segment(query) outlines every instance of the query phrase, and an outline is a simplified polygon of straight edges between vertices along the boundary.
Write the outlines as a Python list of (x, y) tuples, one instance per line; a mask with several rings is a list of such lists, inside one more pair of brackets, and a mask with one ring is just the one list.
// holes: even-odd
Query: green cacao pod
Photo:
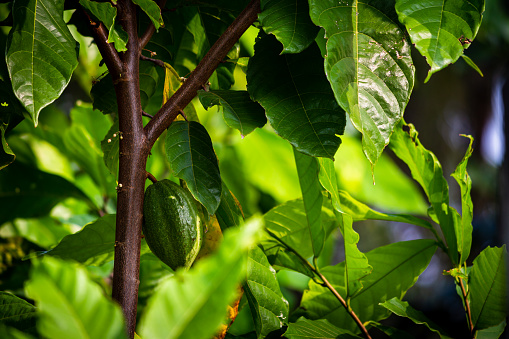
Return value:
[(143, 232), (147, 243), (152, 252), (162, 261), (174, 270), (180, 267), (190, 268), (201, 248), (203, 240), (203, 223), (196, 202), (190, 192), (171, 181), (165, 179), (150, 185), (145, 192)]

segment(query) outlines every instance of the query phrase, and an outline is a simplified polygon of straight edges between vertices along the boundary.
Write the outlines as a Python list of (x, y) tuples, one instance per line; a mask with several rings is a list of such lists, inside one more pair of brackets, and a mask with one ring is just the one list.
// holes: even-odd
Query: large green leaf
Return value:
[(272, 126), (280, 136), (288, 140), (298, 151), (313, 156), (319, 156), (333, 158), (341, 141), (338, 135), (343, 133), (345, 125), (345, 113), (337, 104), (331, 89), (323, 72), (320, 51), (315, 43), (301, 53), (281, 55), (281, 45), (274, 37), (261, 33), (255, 45), (255, 55), (249, 60), (247, 76), (247, 88), (251, 97), (262, 105)]
[(176, 176), (185, 180), (189, 188), (195, 199), (202, 203), (210, 215), (214, 214), (220, 203), (222, 184), (217, 160), (210, 137), (204, 127), (197, 122), (174, 121), (168, 129), (165, 141), (166, 153), (167, 157)]
[(316, 320), (311, 320), (301, 317), (294, 323), (290, 323), (287, 331), (285, 334), (285, 338), (292, 339), (348, 339), (361, 338), (347, 330), (341, 329), (333, 325), (324, 319)]
[(456, 237), (457, 237), (458, 249), (461, 255), (459, 263), (465, 263), (470, 253), (472, 241), (472, 234), (473, 228), (472, 224), (473, 214), (473, 205), (470, 193), (471, 191), (472, 182), (470, 177), (466, 170), (468, 161), (473, 151), (472, 147), (473, 139), (471, 136), (467, 136), (470, 140), (468, 148), (464, 157), (457, 167), (455, 171), (451, 176), (456, 180), (460, 187), (461, 192), (462, 212), (461, 223), (455, 223)]
[(45, 217), (41, 217), (30, 219), (15, 219), (10, 226), (15, 230), (15, 234), (18, 235), (43, 248), (48, 249), (55, 245), (64, 237), (72, 233), (71, 226), (62, 224), (50, 216)]
[(265, 338), (270, 332), (281, 329), (287, 322), (289, 307), (288, 301), (282, 295), (276, 276), (275, 271), (269, 263), (262, 249), (256, 247), (249, 252), (247, 274), (247, 281), (243, 286), (250, 308), (258, 338)]
[(175, 275), (162, 283), (149, 301), (139, 326), (138, 331), (141, 337), (156, 339), (160, 338), (205, 339), (211, 338), (217, 330), (226, 315), (227, 307), (237, 295), (237, 288), (246, 273), (246, 267), (248, 251), (256, 244), (257, 236), (260, 232), (261, 219), (253, 219), (244, 226), (239, 228), (232, 228), (224, 233), (224, 239), (219, 249), (215, 254), (197, 262), (189, 271), (179, 270)]
[(303, 200), (308, 227), (307, 228), (311, 241), (314, 257), (318, 257), (320, 254), (323, 248), (325, 240), (325, 232), (321, 222), (322, 204), (323, 198), (320, 184), (318, 179), (319, 169), (320, 171), (319, 164), (317, 159), (308, 155), (301, 153), (294, 148), (294, 154)]
[(496, 326), (490, 327), (482, 330), (478, 330), (475, 335), (475, 339), (496, 339), (500, 338), (503, 333), (504, 333), (506, 325), (506, 319)]
[(0, 323), (10, 326), (22, 331), (34, 333), (36, 322), (37, 310), (35, 306), (20, 298), (8, 292), (0, 291)]
[(431, 205), (431, 209), (428, 212), (440, 226), (443, 233), (449, 249), (449, 255), (453, 263), (458, 263), (458, 243), (455, 223), (461, 222), (461, 218), (456, 210), (449, 206), (449, 190), (447, 182), (443, 176), (442, 167), (435, 155), (424, 147), (419, 140), (417, 132), (412, 124), (407, 125), (402, 121), (395, 130), (391, 138), (390, 148), (397, 156), (406, 163), (410, 170), (412, 176), (422, 187)]
[(86, 265), (90, 265), (99, 266), (114, 259), (114, 254), (116, 219), (116, 215), (106, 215), (89, 224), (85, 225), (79, 232), (68, 235), (61, 240), (59, 244), (50, 250), (40, 253), (45, 255), (57, 256), (63, 259), (71, 259)]
[[(364, 288), (351, 298), (350, 305), (361, 321), (371, 320), (376, 321), (386, 318), (389, 314), (387, 310), (377, 304), (394, 297), (402, 298), (408, 289), (416, 282), (418, 277), (428, 265), (437, 247), (434, 241), (425, 239), (395, 243), (374, 249), (366, 254), (368, 261), (373, 268), (372, 273), (360, 280)], [(334, 325), (354, 332), (358, 331), (357, 326), (340, 303), (329, 290), (322, 286), (310, 281), (308, 290), (304, 292), (301, 303), (301, 311), (310, 319), (326, 319)], [(325, 267), (321, 271), (336, 290), (342, 295), (346, 295), (345, 284), (345, 266), (344, 262), (334, 266)]]
[(370, 0), (361, 2), (357, 0), (343, 1), (339, 6), (336, 0), (310, 0), (310, 14), (313, 22), (325, 29), (327, 42), (326, 46), (325, 71), (330, 82), (338, 103), (348, 113), (353, 124), (363, 135), (362, 142), (364, 152), (371, 163), (375, 164), (389, 140), (391, 133), (402, 116), (414, 84), (414, 70), (410, 53), (410, 45), (405, 37), (405, 33), (398, 27), (398, 20), (394, 7), (394, 0)]
[(485, 5), (483, 0), (458, 1), (452, 0), (396, 0), (396, 10), (400, 20), (406, 27), (413, 43), (417, 49), (426, 59), (431, 68), (425, 81), (428, 81), (432, 74), (457, 61), (465, 49), (469, 47), (476, 35), (480, 26)]
[(239, 130), (242, 136), (245, 136), (252, 132), (256, 127), (260, 128), (264, 126), (267, 120), (263, 108), (258, 104), (254, 102), (249, 98), (249, 94), (245, 91), (221, 90), (223, 91), (199, 91), (198, 93), (200, 102), (207, 109), (215, 105), (220, 105), (223, 110), (223, 117), (226, 122), (231, 128), (235, 128)]
[(37, 327), (40, 334), (45, 337), (58, 339), (77, 338), (127, 338), (122, 311), (118, 304), (107, 298), (99, 285), (92, 281), (84, 267), (69, 262), (65, 262), (52, 257), (46, 257), (41, 260), (34, 260), (30, 278), (26, 286), (26, 290), (29, 297), (35, 300), (39, 313)]
[(274, 34), (278, 40), (282, 43), (284, 47), (282, 53), (300, 53), (312, 43), (318, 34), (319, 28), (314, 25), (309, 16), (309, 5), (307, 0), (261, 0), (261, 7), (262, 11), (259, 15), (259, 19), (266, 34)]
[(161, 10), (157, 3), (152, 0), (133, 0), (133, 3), (137, 4), (148, 16), (151, 20), (157, 31), (161, 26), (165, 25), (161, 15)]
[(121, 26), (115, 23), (117, 13), (117, 9), (107, 2), (99, 2), (88, 0), (80, 0), (80, 4), (90, 13), (101, 22), (105, 25), (109, 32), (107, 41), (110, 43), (114, 43), (115, 49), (120, 52), (123, 52), (127, 50), (126, 46), (128, 39), (127, 33), (123, 30)]
[(59, 97), (69, 82), (72, 74), (78, 63), (78, 46), (67, 27), (63, 19), (64, 0), (18, 0), (13, 5), (13, 25), (8, 37), (6, 53), (6, 61), (15, 95), (20, 100), (31, 116), (35, 126), (38, 126), (38, 118), (40, 110)]
[(222, 182), (221, 200), (218, 208), (215, 214), (222, 231), (228, 228), (236, 226), (240, 226), (244, 220), (244, 216), (239, 203), (233, 194), (228, 188), (224, 182)]
[(447, 339), (452, 338), (446, 335), (445, 335), (443, 330), (423, 313), (414, 309), (406, 302), (395, 297), (382, 303), (379, 304), (386, 308), (393, 313), (401, 317), (405, 317), (411, 320), (417, 324), (422, 324), (432, 331), (440, 335), (440, 338)]
[(0, 215), (0, 225), (7, 221), (17, 218), (28, 218), (39, 217), (47, 215), (56, 204), (70, 197), (83, 200), (88, 203), (92, 204), (86, 195), (74, 185), (65, 179), (59, 176), (47, 173), (41, 171), (18, 162), (16, 162), (0, 171), (0, 204), (2, 212)]
[(468, 284), (470, 296), (472, 320), (475, 330), (480, 330), (498, 325), (507, 317), (507, 278), (506, 274), (507, 270), (507, 256), (506, 245), (502, 247), (488, 247), (482, 251), (474, 261), (473, 266), (469, 274), (469, 279)]

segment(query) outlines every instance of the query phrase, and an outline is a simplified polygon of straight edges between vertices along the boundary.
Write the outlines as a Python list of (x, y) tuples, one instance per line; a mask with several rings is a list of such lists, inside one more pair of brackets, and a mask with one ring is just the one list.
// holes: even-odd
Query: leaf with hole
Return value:
[(339, 6), (336, 0), (310, 0), (310, 15), (315, 24), (324, 28), (327, 41), (326, 45), (325, 72), (334, 92), (337, 101), (348, 114), (354, 126), (363, 134), (362, 143), (364, 154), (374, 166), (388, 142), (393, 130), (402, 116), (414, 84), (414, 70), (410, 53), (410, 45), (399, 25), (393, 1), (370, 0), (362, 2), (355, 0), (342, 1)]

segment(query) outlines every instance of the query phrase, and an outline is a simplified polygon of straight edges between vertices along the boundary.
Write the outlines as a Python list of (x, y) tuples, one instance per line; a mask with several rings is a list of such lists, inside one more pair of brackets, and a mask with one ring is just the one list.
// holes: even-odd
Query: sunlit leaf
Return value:
[(498, 325), (507, 317), (507, 274), (507, 255), (506, 246), (499, 247), (488, 247), (482, 251), (474, 261), (473, 266), (470, 272), (468, 282), (471, 305), (472, 320), (475, 330), (480, 330)]
[(396, 9), (399, 19), (406, 27), (413, 43), (417, 49), (426, 59), (431, 68), (425, 81), (428, 81), (432, 74), (455, 62), (463, 54), (463, 50), (469, 47), (476, 35), (480, 26), (484, 9), (484, 0), (472, 0), (459, 3), (453, 0), (430, 0), (425, 2), (418, 0), (396, 0)]
[(198, 94), (200, 101), (205, 108), (208, 108), (217, 105), (221, 106), (223, 110), (223, 117), (226, 122), (231, 128), (235, 128), (239, 130), (241, 135), (245, 136), (252, 132), (256, 127), (260, 128), (264, 126), (267, 120), (263, 108), (258, 104), (250, 99), (247, 91), (240, 91), (225, 90), (221, 91), (199, 91)]
[(71, 228), (60, 223), (52, 217), (46, 216), (48, 217), (42, 217), (30, 219), (15, 219), (12, 223), (12, 228), (15, 230), (16, 234), (43, 248), (48, 249), (55, 245), (64, 237), (72, 233)]
[(244, 289), (250, 308), (258, 338), (264, 338), (272, 331), (281, 329), (287, 322), (289, 310), (289, 304), (283, 296), (280, 289), (276, 276), (275, 271), (270, 265), (264, 253), (259, 247), (256, 247), (249, 252), (247, 274), (247, 280), (244, 285)]
[(320, 183), (318, 179), (319, 169), (320, 171), (318, 160), (315, 158), (301, 153), (294, 148), (294, 154), (303, 200), (308, 227), (307, 227), (312, 246), (314, 256), (318, 258), (323, 248), (325, 240), (325, 232), (322, 225), (321, 218), (323, 197), (322, 195)]
[(278, 41), (272, 36), (261, 34), (255, 45), (255, 54), (250, 60), (247, 74), (248, 90), (251, 97), (262, 105), (272, 126), (280, 136), (288, 140), (298, 151), (313, 156), (319, 156), (333, 158), (341, 141), (338, 135), (343, 133), (345, 125), (345, 113), (337, 104), (324, 74), (321, 64), (322, 59), (318, 48), (315, 43), (301, 53), (280, 55), (282, 47)]
[(260, 232), (262, 224), (260, 219), (254, 219), (241, 228), (232, 228), (224, 233), (224, 239), (218, 252), (197, 262), (188, 272), (180, 270), (172, 277), (162, 283), (149, 301), (137, 332), (144, 338), (157, 338), (207, 339), (211, 338), (222, 323), (227, 311), (227, 307), (238, 294), (237, 289), (243, 277), (245, 277), (248, 251), (256, 244), (257, 238), (256, 234)]
[(123, 30), (121, 26), (114, 23), (117, 15), (117, 9), (108, 2), (99, 2), (87, 0), (80, 0), (80, 5), (84, 8), (96, 18), (105, 25), (109, 32), (108, 37), (108, 43), (114, 43), (116, 51), (123, 52), (127, 50), (126, 46), (128, 39), (127, 33)]
[(423, 313), (414, 309), (406, 302), (395, 297), (382, 303), (379, 304), (386, 308), (393, 313), (401, 317), (405, 317), (411, 320), (417, 324), (422, 324), (426, 326), (430, 330), (438, 334), (440, 338), (447, 339), (452, 338), (444, 334), (444, 330), (442, 329), (431, 320)]
[(285, 338), (292, 339), (348, 339), (361, 338), (350, 331), (336, 327), (324, 319), (318, 320), (311, 320), (301, 317), (297, 322), (289, 324), (287, 332), (285, 334)]
[(26, 289), (28, 296), (34, 300), (38, 309), (39, 317), (37, 324), (37, 329), (42, 336), (58, 339), (73, 338), (126, 338), (124, 319), (120, 306), (106, 297), (100, 286), (91, 280), (85, 268), (69, 262), (65, 262), (51, 257), (46, 257), (41, 260), (35, 260)]
[(473, 69), (482, 77), (484, 77), (484, 76), (481, 70), (475, 63), (472, 59), (464, 54), (461, 55), (461, 56), (466, 63)]
[(310, 45), (314, 41), (319, 30), (312, 22), (309, 16), (309, 6), (307, 0), (285, 0), (281, 1), (275, 0), (261, 0), (261, 7), (262, 11), (259, 15), (259, 19), (266, 34), (274, 34), (278, 40), (282, 43), (284, 47), (282, 53), (300, 53)]
[(6, 53), (6, 61), (15, 95), (27, 110), (32, 118), (34, 125), (38, 126), (38, 118), (40, 110), (59, 97), (69, 82), (72, 74), (78, 63), (78, 46), (67, 27), (63, 19), (64, 0), (19, 0), (14, 3), (12, 10), (14, 23), (8, 37)]
[(405, 33), (399, 28), (397, 15), (394, 9), (394, 1), (369, 0), (362, 2), (355, 0), (347, 0), (339, 3), (333, 0), (310, 0), (310, 15), (315, 24), (324, 28), (327, 41), (325, 63), (325, 71), (330, 82), (338, 103), (348, 113), (353, 124), (363, 135), (362, 142), (364, 153), (371, 163), (375, 164), (389, 141), (391, 133), (402, 116), (412, 90), (414, 81), (414, 70), (410, 53), (410, 45), (405, 37)]
[(35, 332), (36, 319), (37, 315), (37, 310), (35, 306), (20, 298), (8, 292), (0, 291), (0, 322), (8, 326), (11, 326), (19, 330), (32, 333)]
[(152, 0), (133, 0), (133, 4), (134, 3), (140, 7), (149, 17), (157, 30), (164, 24), (161, 14), (161, 10), (157, 4), (157, 3)]
[[(351, 298), (350, 303), (352, 308), (362, 322), (370, 320), (377, 321), (388, 317), (389, 312), (377, 304), (394, 297), (402, 298), (408, 289), (416, 282), (418, 277), (427, 267), (437, 247), (436, 242), (426, 239), (420, 239), (411, 241), (399, 242), (377, 248), (365, 254), (369, 263), (373, 268), (373, 272), (361, 280), (363, 287), (358, 293)], [(310, 281), (308, 290), (304, 291), (301, 303), (301, 313), (310, 319), (326, 319), (334, 325), (354, 332), (358, 330), (357, 326), (341, 304), (327, 288)], [(345, 295), (345, 266), (344, 262), (334, 266), (326, 267), (320, 270), (340, 295)]]
[(210, 137), (204, 127), (200, 124), (196, 122), (174, 121), (170, 126), (167, 132), (165, 143), (167, 157), (176, 176), (185, 180), (189, 188), (195, 199), (202, 203), (210, 214), (214, 214), (219, 205), (220, 201), (222, 186), (217, 160)]

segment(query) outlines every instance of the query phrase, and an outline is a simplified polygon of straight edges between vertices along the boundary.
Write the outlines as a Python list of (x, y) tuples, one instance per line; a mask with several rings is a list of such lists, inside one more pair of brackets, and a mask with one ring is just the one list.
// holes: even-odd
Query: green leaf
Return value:
[(393, 1), (370, 0), (362, 2), (355, 0), (348, 0), (340, 7), (335, 0), (310, 0), (310, 15), (315, 24), (324, 28), (327, 41), (325, 63), (325, 71), (330, 82), (338, 103), (348, 113), (353, 124), (363, 135), (362, 144), (364, 152), (369, 161), (374, 165), (389, 142), (392, 131), (402, 116), (414, 84), (414, 70), (410, 53), (410, 45), (405, 37), (405, 33), (399, 27)]
[(69, 82), (72, 74), (78, 63), (78, 46), (67, 27), (63, 19), (64, 0), (18, 0), (13, 5), (12, 11), (13, 15), (13, 26), (9, 33), (6, 52), (6, 61), (15, 94), (29, 113), (36, 127), (38, 124), (38, 117), (41, 110), (59, 97)]
[(243, 286), (250, 308), (258, 338), (265, 338), (270, 332), (281, 329), (287, 322), (289, 307), (288, 301), (283, 297), (276, 277), (276, 273), (269, 263), (264, 253), (258, 246), (249, 251), (247, 273), (247, 281)]
[(484, 77), (484, 76), (480, 68), (476, 65), (472, 59), (464, 54), (461, 55), (461, 56), (466, 63), (473, 69), (482, 77)]
[(103, 159), (106, 166), (114, 177), (118, 179), (119, 159), (119, 144), (122, 137), (119, 128), (119, 124), (117, 119), (101, 142), (101, 149), (103, 153)]
[(324, 319), (316, 320), (311, 320), (301, 317), (294, 323), (290, 323), (287, 331), (285, 334), (285, 338), (292, 339), (346, 339), (361, 338), (347, 330), (338, 328)]
[(10, 326), (22, 331), (33, 333), (35, 329), (36, 324), (37, 310), (35, 306), (20, 298), (8, 292), (0, 291), (0, 323)]
[(176, 176), (186, 181), (188, 187), (195, 199), (202, 203), (210, 215), (214, 214), (220, 203), (222, 184), (217, 160), (210, 137), (204, 127), (197, 122), (174, 121), (168, 129), (165, 141), (166, 153), (167, 157)]
[(325, 239), (325, 232), (322, 225), (321, 218), (323, 197), (321, 191), (321, 187), (318, 179), (319, 171), (320, 170), (318, 160), (315, 158), (301, 153), (294, 148), (294, 154), (303, 200), (308, 227), (307, 228), (311, 242), (314, 257), (319, 257), (324, 245)]
[(223, 91), (198, 91), (199, 100), (206, 109), (215, 105), (220, 105), (223, 109), (223, 117), (229, 127), (238, 129), (243, 137), (252, 132), (256, 128), (262, 128), (267, 122), (263, 108), (258, 104), (254, 102), (249, 98), (249, 94), (245, 91), (221, 90)]
[(5, 133), (8, 126), (8, 124), (6, 124), (0, 121), (0, 138), (2, 146), (0, 150), (0, 170), (4, 168), (10, 164), (14, 161), (16, 157), (15, 155), (9, 146), (5, 138)]
[(458, 252), (461, 254), (459, 263), (464, 263), (468, 259), (470, 252), (472, 241), (472, 233), (473, 229), (472, 225), (473, 213), (473, 205), (470, 193), (471, 191), (472, 182), (467, 170), (467, 166), (468, 160), (472, 154), (473, 150), (472, 148), (473, 138), (470, 136), (464, 136), (470, 139), (470, 142), (468, 148), (464, 157), (457, 167), (455, 171), (451, 176), (455, 179), (460, 187), (461, 192), (462, 212), (461, 222), (455, 223), (455, 231), (457, 240)]
[(498, 339), (504, 332), (506, 325), (506, 319), (499, 324), (499, 325), (488, 328), (482, 330), (478, 330), (475, 335), (475, 339)]
[(18, 162), (16, 162), (0, 171), (0, 206), (2, 206), (2, 213), (0, 213), (0, 225), (7, 221), (17, 218), (30, 218), (39, 217), (47, 215), (56, 204), (66, 199), (71, 197), (82, 200), (88, 203), (92, 204), (88, 197), (79, 189), (74, 185), (65, 179), (59, 176), (47, 173), (41, 171)]
[(222, 182), (221, 200), (218, 208), (215, 214), (222, 231), (224, 231), (228, 228), (232, 227), (239, 226), (244, 222), (244, 217), (239, 203), (233, 194), (228, 188), (224, 182)]
[(62, 224), (50, 216), (42, 217), (31, 219), (15, 219), (12, 223), (12, 227), (15, 231), (15, 234), (20, 236), (41, 247), (47, 249), (52, 247), (58, 243), (63, 237), (72, 233), (71, 227)]
[(159, 339), (157, 338), (207, 339), (211, 338), (222, 323), (227, 311), (227, 307), (237, 295), (237, 288), (243, 277), (245, 277), (248, 251), (255, 245), (262, 223), (261, 219), (253, 219), (244, 226), (239, 228), (232, 228), (224, 233), (224, 239), (219, 249), (215, 254), (199, 261), (188, 271), (178, 270), (175, 275), (162, 283), (149, 301), (137, 332), (144, 338)]
[(431, 224), (427, 221), (410, 215), (402, 214), (388, 214), (374, 210), (353, 198), (348, 192), (339, 189), (338, 193), (339, 203), (343, 212), (352, 216), (354, 221), (371, 220), (380, 220), (400, 222), (412, 224), (429, 229), (433, 228)]
[(34, 337), (30, 335), (20, 331), (12, 327), (8, 327), (4, 324), (0, 322), (0, 337), (4, 338), (15, 339), (33, 339)]
[(419, 140), (417, 132), (412, 124), (405, 124), (403, 120), (395, 129), (391, 139), (390, 147), (396, 156), (406, 163), (410, 170), (412, 176), (422, 187), (431, 205), (431, 207), (428, 213), (435, 221), (439, 223), (449, 249), (449, 256), (454, 264), (458, 263), (458, 243), (455, 223), (461, 222), (461, 218), (455, 209), (449, 207), (449, 190), (447, 182), (443, 176), (442, 167), (435, 155), (424, 147)]
[[(0, 70), (0, 130), (0, 139), (1, 143), (0, 152), (0, 170), (13, 162), (16, 157), (6, 140), (6, 133), (11, 130), (24, 119), (23, 115), (25, 111), (19, 101), (14, 94), (7, 70), (6, 65), (5, 66), (5, 73), (1, 67)], [(5, 48), (5, 37), (0, 34), (0, 47)]]
[[(394, 297), (402, 298), (406, 292), (415, 282), (428, 265), (437, 247), (436, 242), (426, 239), (420, 239), (411, 241), (399, 242), (377, 248), (365, 254), (369, 263), (373, 268), (372, 273), (360, 280), (364, 288), (351, 298), (350, 305), (361, 321), (378, 321), (386, 318), (389, 314), (387, 310), (377, 304)], [(344, 308), (328, 289), (310, 281), (308, 290), (304, 291), (301, 303), (301, 310), (308, 319), (326, 319), (334, 325), (354, 332), (358, 331), (357, 326), (348, 314)], [(345, 265), (343, 261), (339, 265), (322, 268), (321, 272), (341, 295), (345, 295)]]
[(344, 113), (335, 101), (332, 91), (325, 77), (321, 63), (322, 59), (318, 48), (315, 43), (301, 53), (280, 55), (281, 45), (274, 37), (260, 33), (259, 38), (255, 45), (255, 55), (249, 60), (247, 76), (247, 88), (251, 97), (262, 105), (272, 126), (280, 136), (288, 140), (298, 151), (313, 156), (319, 156), (333, 158), (341, 142), (338, 135), (343, 133), (346, 121)]
[(61, 240), (59, 244), (50, 250), (39, 253), (47, 255), (57, 256), (63, 259), (70, 259), (81, 263), (88, 266), (99, 266), (114, 259), (115, 234), (116, 222), (116, 214), (104, 216), (91, 223), (84, 226), (81, 230), (76, 233), (68, 235)]
[(80, 4), (90, 13), (98, 20), (104, 24), (109, 31), (108, 38), (107, 42), (114, 43), (115, 49), (119, 52), (123, 52), (127, 50), (126, 46), (128, 39), (127, 33), (123, 30), (121, 26), (115, 23), (117, 13), (117, 9), (109, 3), (105, 2), (99, 2), (87, 0), (79, 0)]
[(445, 332), (440, 327), (427, 317), (422, 312), (418, 311), (413, 308), (406, 302), (395, 297), (391, 299), (379, 304), (380, 305), (386, 308), (393, 313), (401, 317), (405, 317), (411, 320), (417, 324), (422, 324), (432, 331), (438, 334), (440, 338), (447, 339), (452, 337), (442, 334)]
[(317, 35), (319, 30), (312, 22), (309, 16), (309, 6), (307, 0), (285, 0), (281, 1), (275, 0), (261, 0), (261, 7), (262, 11), (259, 15), (259, 19), (266, 34), (274, 34), (278, 40), (282, 43), (284, 47), (282, 53), (299, 53), (306, 49), (313, 42)]
[(488, 247), (481, 252), (473, 262), (473, 266), (470, 272), (468, 284), (470, 296), (472, 320), (475, 330), (480, 330), (495, 326), (501, 323), (507, 316), (507, 284), (506, 280), (507, 262), (507, 253), (505, 245), (502, 247)]
[(462, 54), (464, 49), (468, 48), (478, 31), (484, 10), (484, 0), (474, 0), (459, 3), (451, 0), (431, 0), (424, 2), (417, 0), (396, 0), (396, 9), (399, 19), (406, 27), (413, 43), (417, 49), (426, 59), (431, 68), (425, 81), (426, 83), (432, 74), (457, 61)]
[(39, 332), (42, 336), (56, 339), (63, 338), (127, 338), (123, 316), (120, 306), (106, 297), (100, 286), (93, 282), (83, 267), (51, 257), (46, 257), (41, 260), (35, 260), (26, 288), (28, 296), (34, 300), (39, 311), (39, 319), (37, 325)]
[(134, 3), (140, 7), (149, 17), (154, 25), (156, 30), (158, 30), (163, 24), (164, 26), (164, 22), (161, 15), (161, 10), (157, 3), (152, 0), (133, 0), (133, 4)]

